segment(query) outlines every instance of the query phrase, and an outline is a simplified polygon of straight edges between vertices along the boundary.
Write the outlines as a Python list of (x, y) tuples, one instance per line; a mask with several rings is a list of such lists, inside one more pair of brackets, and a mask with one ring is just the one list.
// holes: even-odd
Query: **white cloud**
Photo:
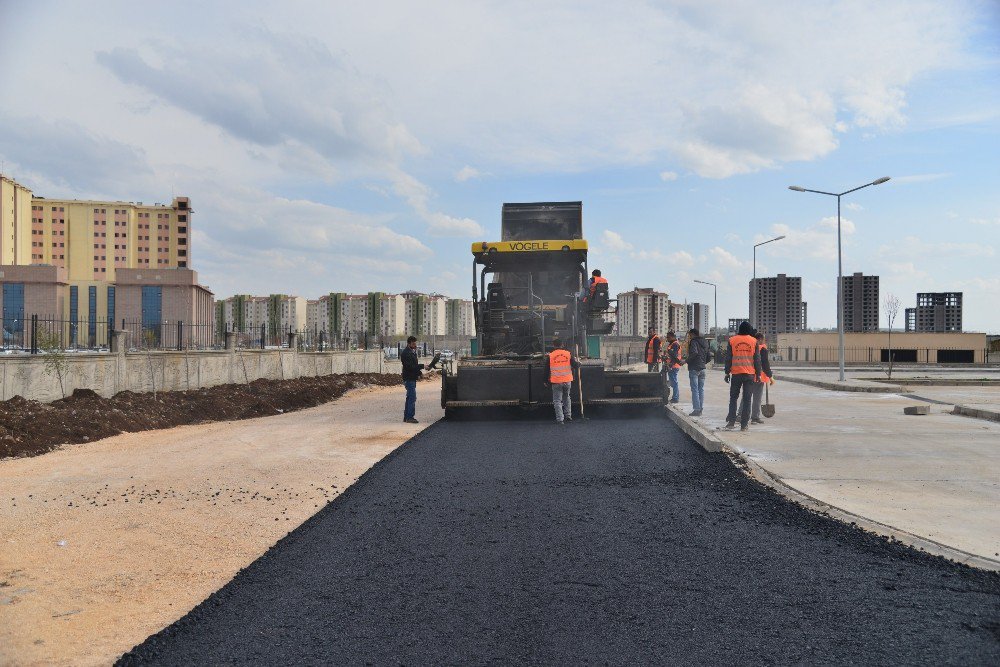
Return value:
[[(808, 228), (794, 228), (786, 224), (778, 223), (771, 226), (771, 236), (757, 235), (754, 239), (755, 244), (766, 240), (770, 237), (784, 235), (784, 239), (765, 245), (758, 249), (758, 257), (765, 256), (799, 259), (833, 261), (837, 260), (837, 216), (824, 217)], [(846, 244), (846, 240), (854, 234), (856, 229), (853, 220), (841, 217), (842, 243)]]
[(719, 266), (729, 269), (738, 268), (745, 268), (747, 262), (741, 262), (735, 255), (721, 247), (716, 246), (709, 249), (709, 254)]
[(460, 182), (464, 182), (481, 177), (481, 172), (477, 169), (468, 165), (466, 165), (457, 172), (454, 177), (455, 181)]
[(601, 237), (601, 245), (611, 252), (625, 252), (633, 249), (633, 245), (624, 241), (621, 235), (616, 232), (609, 230), (604, 230)]
[(854, 202), (849, 202), (844, 204), (844, 208), (851, 211), (860, 211), (865, 210), (863, 206)]
[(669, 182), (677, 180), (678, 176), (677, 172), (669, 171), (664, 171), (659, 174), (660, 179), (665, 182)]
[(989, 258), (995, 256), (995, 250), (993, 246), (987, 244), (971, 242), (967, 243), (927, 240), (914, 236), (908, 236), (891, 245), (884, 245), (879, 248), (879, 254), (885, 258), (904, 257), (929, 257), (940, 258), (944, 257), (959, 258)]

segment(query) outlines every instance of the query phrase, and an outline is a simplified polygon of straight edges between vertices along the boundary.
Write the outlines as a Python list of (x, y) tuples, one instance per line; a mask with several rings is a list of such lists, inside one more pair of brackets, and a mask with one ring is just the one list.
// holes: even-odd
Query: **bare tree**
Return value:
[(38, 346), (42, 353), (43, 367), (45, 373), (56, 377), (59, 383), (62, 397), (66, 398), (65, 385), (65, 379), (69, 370), (69, 361), (68, 356), (62, 346), (59, 333), (40, 328), (36, 333)]
[(888, 292), (884, 297), (883, 304), (888, 324), (888, 341), (889, 355), (888, 378), (891, 379), (893, 366), (894, 356), (891, 344), (891, 336), (894, 323), (900, 307), (900, 301), (898, 297)]

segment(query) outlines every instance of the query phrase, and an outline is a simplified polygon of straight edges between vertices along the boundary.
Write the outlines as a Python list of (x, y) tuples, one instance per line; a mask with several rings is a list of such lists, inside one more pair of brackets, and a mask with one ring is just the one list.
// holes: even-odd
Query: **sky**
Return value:
[[(502, 202), (582, 200), (591, 267), (601, 267), (614, 292), (653, 286), (679, 301), (712, 302), (713, 290), (693, 280), (718, 283), (719, 322), (745, 315), (751, 276), (801, 275), (811, 328), (836, 326), (837, 198), (788, 190), (789, 185), (839, 193), (889, 175), (893, 180), (842, 197), (843, 272), (881, 275), (881, 291), (913, 307), (917, 291), (964, 291), (964, 328), (1000, 334), (1000, 5), (994, 1), (856, 1), (478, 2), (200, 2), (0, 0), (0, 170), (44, 196), (162, 202), (183, 194), (193, 201), (191, 265), (219, 299), (238, 293), (288, 293), (314, 298), (332, 291), (430, 291), (471, 298), (471, 242), (498, 239)], [(782, 234), (787, 238), (758, 248), (754, 267), (754, 244)]]

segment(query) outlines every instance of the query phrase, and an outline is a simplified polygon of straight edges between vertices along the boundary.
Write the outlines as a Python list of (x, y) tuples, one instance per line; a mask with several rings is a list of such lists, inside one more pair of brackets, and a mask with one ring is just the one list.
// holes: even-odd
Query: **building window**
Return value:
[(23, 330), (24, 308), (24, 283), (4, 283), (3, 288), (3, 344), (7, 346), (20, 339)]
[(78, 318), (79, 314), (78, 309), (78, 286), (70, 286), (70, 344), (75, 345), (77, 341)]
[(158, 342), (160, 333), (160, 325), (162, 313), (162, 286), (143, 286), (142, 291), (141, 304), (143, 335), (145, 342), (150, 343)]
[(115, 292), (116, 288), (113, 286), (107, 286), (107, 303), (109, 334), (110, 337), (110, 331), (114, 328), (115, 314)]
[(88, 286), (88, 347), (96, 347), (97, 321), (97, 286)]

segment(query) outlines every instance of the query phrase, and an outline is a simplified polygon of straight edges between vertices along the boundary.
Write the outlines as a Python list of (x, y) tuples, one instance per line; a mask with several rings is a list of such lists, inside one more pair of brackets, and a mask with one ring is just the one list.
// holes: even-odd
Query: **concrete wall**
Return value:
[[(164, 391), (195, 389), (230, 383), (242, 383), (262, 378), (283, 379), (353, 372), (379, 373), (386, 371), (381, 351), (302, 353), (291, 350), (236, 350), (232, 351), (129, 353), (121, 354), (66, 354), (68, 368), (63, 379), (67, 396), (76, 388), (90, 388), (102, 396), (110, 397), (121, 391), (145, 392)], [(29, 399), (48, 402), (62, 397), (57, 374), (45, 370), (43, 355), (0, 356), (0, 400), (7, 400), (16, 395)]]
[[(937, 333), (892, 332), (891, 345), (893, 350), (918, 350), (918, 363), (936, 363), (938, 350), (972, 350), (975, 364), (984, 363), (987, 342), (985, 333), (959, 332)], [(777, 346), (772, 346), (772, 355), (780, 356), (783, 361), (836, 362), (839, 358), (838, 334), (833, 331), (777, 334)], [(881, 349), (889, 349), (889, 332), (845, 332), (845, 357), (848, 363), (879, 363)]]

